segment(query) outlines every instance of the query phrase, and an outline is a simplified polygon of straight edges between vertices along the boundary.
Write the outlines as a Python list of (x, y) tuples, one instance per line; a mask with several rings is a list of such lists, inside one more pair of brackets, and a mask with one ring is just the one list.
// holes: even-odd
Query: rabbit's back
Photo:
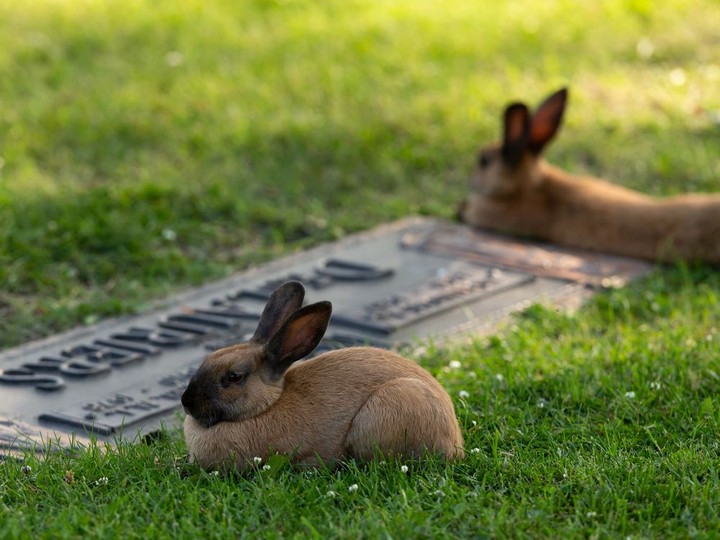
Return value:
[(560, 244), (665, 262), (674, 262), (680, 259), (692, 262), (703, 261), (715, 264), (720, 263), (720, 194), (685, 194), (664, 198), (655, 198), (593, 178), (562, 175), (556, 170), (546, 176), (544, 186), (550, 197), (557, 202), (548, 221), (553, 223), (553, 228), (546, 238)]
[[(344, 454), (353, 450), (346, 439), (354, 426), (385, 425), (389, 430), (393, 424), (399, 429), (412, 429), (427, 441), (427, 448), (437, 447), (431, 442), (434, 436), (450, 437), (461, 447), (462, 441), (452, 402), (447, 393), (431, 375), (417, 364), (391, 351), (366, 347), (356, 347), (326, 353), (312, 360), (296, 364), (286, 375), (286, 384), (283, 398), (277, 403), (278, 413), (290, 418), (316, 441), (312, 446), (322, 446), (331, 440), (335, 451)], [(382, 395), (383, 408), (373, 413), (373, 398)], [(385, 448), (379, 443), (380, 449), (396, 451), (400, 448)], [(361, 433), (373, 433), (366, 430), (361, 426)], [(357, 419), (358, 411), (363, 411), (363, 416)], [(366, 441), (370, 445), (382, 441)], [(365, 455), (356, 457), (372, 457)]]

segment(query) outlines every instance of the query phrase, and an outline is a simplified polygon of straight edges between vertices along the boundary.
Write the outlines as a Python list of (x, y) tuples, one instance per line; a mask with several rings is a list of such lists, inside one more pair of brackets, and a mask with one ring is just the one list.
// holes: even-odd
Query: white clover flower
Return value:
[(448, 367), (452, 369), (458, 369), (462, 367), (462, 363), (456, 360), (453, 360), (449, 362)]
[(108, 483), (108, 478), (106, 477), (99, 477), (94, 483), (96, 486), (100, 486), (105, 485)]
[(637, 396), (636, 395), (634, 391), (629, 391), (624, 394), (624, 396), (628, 399), (633, 399)]
[(468, 392), (464, 390), (460, 390), (458, 394), (461, 399), (465, 399), (469, 398), (470, 395), (469, 392)]
[(215, 476), (219, 476), (219, 471), (215, 470), (210, 472), (210, 475)]
[(470, 453), (475, 454), (476, 454), (480, 453), (480, 449), (477, 447), (475, 447), (470, 450)]
[(401, 472), (403, 473), (407, 473), (409, 469), (407, 465), (402, 465), (400, 468)]
[(643, 38), (638, 41), (636, 46), (636, 50), (639, 57), (643, 59), (648, 59), (654, 54), (655, 48), (651, 40), (647, 38)]
[(271, 469), (271, 466), (268, 464), (265, 465), (261, 468), (266, 471)]
[(254, 465), (258, 465), (262, 462), (262, 458), (257, 456), (253, 457), (253, 459)]
[(178, 51), (169, 51), (165, 56), (165, 62), (167, 66), (173, 67), (177, 67), (184, 63), (184, 55)]
[(670, 71), (668, 75), (670, 82), (673, 86), (679, 87), (685, 85), (687, 81), (687, 76), (685, 72), (682, 68), (675, 68)]
[(359, 488), (358, 484), (351, 484), (353, 485), (349, 486), (348, 491), (351, 493), (357, 491)]
[(327, 497), (334, 498), (338, 495), (337, 494), (335, 491), (331, 490), (326, 493), (326, 495)]

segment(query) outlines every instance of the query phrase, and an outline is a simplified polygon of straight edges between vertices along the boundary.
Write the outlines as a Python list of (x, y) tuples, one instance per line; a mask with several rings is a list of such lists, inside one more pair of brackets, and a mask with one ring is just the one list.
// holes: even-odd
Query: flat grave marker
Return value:
[(180, 397), (195, 369), (210, 350), (243, 341), (252, 334), (265, 302), (276, 285), (293, 278), (306, 286), (308, 303), (329, 299), (333, 304), (333, 316), (326, 336), (314, 354), (338, 347), (367, 344), (386, 348), (428, 339), (443, 340), (456, 336), (486, 331), (507, 315), (538, 301), (575, 305), (590, 295), (595, 287), (619, 285), (649, 272), (654, 266), (645, 262), (517, 240), (434, 219), (410, 218), (250, 269), (227, 279), (182, 294), (166, 302), (162, 308), (135, 316), (110, 320), (0, 352), (0, 454), (31, 447), (38, 441), (56, 440), (63, 445), (73, 438), (83, 442), (91, 434), (101, 440), (138, 437), (156, 430), (164, 423), (172, 422), (180, 407)]

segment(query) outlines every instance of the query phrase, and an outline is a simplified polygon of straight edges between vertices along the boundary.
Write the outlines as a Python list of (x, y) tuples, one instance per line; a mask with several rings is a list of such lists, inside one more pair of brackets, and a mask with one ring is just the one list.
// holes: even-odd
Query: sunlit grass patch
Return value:
[[(294, 250), (411, 214), (450, 217), (466, 190), (478, 145), (499, 136), (501, 110), (508, 101), (522, 99), (534, 104), (558, 86), (570, 85), (571, 99), (564, 127), (547, 158), (570, 170), (600, 175), (651, 194), (720, 190), (717, 34), (720, 10), (714, 1), (498, 2), (321, 1), (183, 2), (36, 0), (0, 3), (0, 348), (113, 315), (132, 312), (181, 287), (205, 282)], [(0, 462), (0, 536), (9, 537), (175, 537), (252, 536), (277, 537), (712, 537), (718, 529), (718, 372), (718, 276), (714, 268), (666, 268), (628, 289), (604, 292), (574, 315), (533, 305), (496, 334), (459, 345), (427, 345), (413, 356), (436, 375), (452, 396), (466, 438), (467, 460), (454, 466), (442, 462), (349, 464), (337, 470), (301, 471), (279, 458), (246, 475), (214, 476), (188, 464), (178, 431), (153, 443)]]

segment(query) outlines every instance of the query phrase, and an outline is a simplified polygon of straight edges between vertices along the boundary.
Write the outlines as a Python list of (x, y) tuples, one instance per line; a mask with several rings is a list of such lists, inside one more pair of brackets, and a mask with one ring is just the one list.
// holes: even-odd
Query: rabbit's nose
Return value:
[(183, 393), (181, 397), (181, 403), (186, 413), (190, 415), (190, 409), (192, 405), (192, 397), (191, 392), (189, 386)]

